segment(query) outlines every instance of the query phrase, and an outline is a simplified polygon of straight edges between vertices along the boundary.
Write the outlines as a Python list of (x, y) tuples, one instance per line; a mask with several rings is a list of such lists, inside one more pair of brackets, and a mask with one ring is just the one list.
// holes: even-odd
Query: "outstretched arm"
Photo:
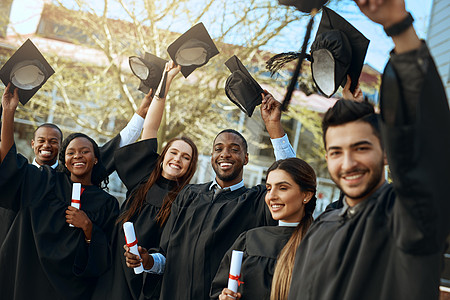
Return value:
[(272, 95), (265, 90), (262, 95), (261, 114), (272, 143), (276, 160), (284, 159), (296, 156), (295, 152), (292, 147), (287, 136), (284, 131), (281, 124), (281, 103), (276, 100)]
[(15, 112), (19, 101), (18, 90), (16, 87), (13, 92), (10, 82), (5, 89), (2, 98), (3, 121), (1, 129), (0, 157), (0, 163), (2, 162), (13, 145), (14, 143), (14, 118)]
[[(176, 75), (181, 71), (181, 67), (176, 65), (173, 61), (169, 61), (166, 65), (162, 78), (154, 97), (147, 112), (144, 122), (144, 127), (142, 135), (143, 140), (152, 138), (156, 138), (157, 134), (162, 118), (164, 110), (166, 97), (172, 81)], [(163, 85), (164, 81), (164, 74), (167, 73), (167, 77), (166, 81), (164, 97), (160, 98), (159, 95)]]
[[(356, 3), (360, 9), (370, 20), (383, 26), (385, 29), (399, 23), (407, 17), (408, 13), (405, 8), (405, 4), (404, 0), (355, 0)], [(395, 45), (394, 50), (396, 54), (404, 53), (412, 50), (417, 49), (422, 45), (412, 25), (408, 29), (399, 34), (391, 37)]]
[[(383, 74), (380, 95), (381, 127), (384, 144), (391, 171), (396, 198), (393, 208), (391, 227), (399, 246), (403, 251), (417, 253), (435, 253), (441, 249), (450, 228), (448, 192), (447, 186), (450, 181), (450, 175), (445, 167), (450, 165), (448, 150), (450, 146), (450, 112), (443, 85), (431, 56), (425, 43), (421, 42), (417, 36), (411, 24), (398, 31), (392, 37), (395, 47)], [(383, 25), (385, 29), (402, 23), (408, 14), (403, 0), (361, 0), (356, 2), (363, 13), (375, 22)]]

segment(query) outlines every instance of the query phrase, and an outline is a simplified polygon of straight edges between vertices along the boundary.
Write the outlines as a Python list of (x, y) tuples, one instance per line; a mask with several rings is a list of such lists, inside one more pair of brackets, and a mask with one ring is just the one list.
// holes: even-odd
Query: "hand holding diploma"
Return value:
[[(126, 222), (123, 224), (123, 228), (125, 235), (125, 239), (127, 244), (124, 247), (126, 251), (124, 255), (128, 258), (127, 254), (130, 254), (130, 258), (133, 262), (129, 265), (133, 265), (134, 270), (135, 274), (139, 274), (143, 272), (144, 268), (142, 264), (142, 259), (139, 253), (137, 244), (137, 240), (133, 225), (134, 224), (130, 222)], [(127, 266), (129, 266), (128, 259), (127, 261)], [(147, 252), (144, 248), (145, 252)], [(141, 248), (142, 250), (142, 247), (138, 247)], [(138, 260), (138, 262), (135, 261)]]
[(239, 299), (241, 298), (241, 294), (240, 293), (236, 293), (229, 289), (225, 288), (224, 288), (219, 296), (219, 300)]

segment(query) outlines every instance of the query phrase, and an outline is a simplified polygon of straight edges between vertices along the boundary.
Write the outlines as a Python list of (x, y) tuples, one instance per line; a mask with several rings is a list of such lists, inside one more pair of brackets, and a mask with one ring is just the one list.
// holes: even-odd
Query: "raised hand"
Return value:
[(14, 111), (15, 111), (17, 107), (19, 102), (18, 90), (16, 87), (13, 92), (12, 90), (11, 92), (12, 86), (11, 82), (10, 82), (5, 89), (2, 98), (2, 106), (3, 110)]
[(370, 19), (374, 22), (380, 24), (386, 28), (403, 20), (408, 14), (405, 8), (404, 0), (354, 0), (362, 12)]
[(359, 86), (359, 82), (356, 88), (354, 93), (353, 93), (350, 91), (351, 79), (349, 75), (347, 75), (347, 81), (342, 91), (343, 98), (347, 100), (352, 100), (358, 102), (363, 102), (364, 98), (361, 88)]
[(170, 61), (166, 63), (165, 68), (165, 72), (167, 72), (168, 78), (173, 79), (181, 70), (181, 66), (177, 65), (171, 59)]

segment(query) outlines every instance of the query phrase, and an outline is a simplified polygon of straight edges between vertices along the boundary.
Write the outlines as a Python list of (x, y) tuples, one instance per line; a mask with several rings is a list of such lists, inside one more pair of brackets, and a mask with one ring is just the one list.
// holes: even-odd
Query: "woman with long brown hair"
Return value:
[[(312, 215), (316, 204), (316, 176), (312, 167), (303, 160), (296, 158), (290, 158), (277, 161), (267, 170), (266, 185), (267, 190), (265, 201), (271, 213), (273, 219), (279, 221), (279, 226), (268, 226), (256, 228), (243, 233), (235, 242), (224, 257), (211, 287), (211, 299), (227, 300), (232, 299), (260, 299), (283, 300), (288, 298), (289, 289), (296, 250), (306, 232), (313, 221)], [(244, 251), (241, 272), (239, 292), (235, 293), (225, 287), (227, 283), (232, 250)]]
[[(122, 226), (126, 221), (133, 222), (139, 246), (150, 248), (158, 248), (162, 230), (169, 215), (172, 204), (177, 195), (185, 185), (189, 183), (195, 172), (198, 156), (197, 146), (187, 137), (174, 138), (169, 140), (159, 156), (157, 152), (157, 132), (160, 125), (165, 105), (165, 98), (172, 80), (180, 72), (180, 68), (171, 61), (166, 65), (163, 78), (155, 94), (159, 95), (163, 84), (165, 83), (165, 94), (163, 98), (157, 96), (153, 98), (145, 118), (141, 141), (122, 148), (116, 151), (114, 159), (118, 174), (128, 190), (126, 200), (122, 205), (119, 217), (114, 230), (112, 243), (113, 259), (112, 266), (108, 272), (100, 278), (93, 299), (159, 299), (158, 290), (152, 287), (159, 280), (151, 274), (135, 274), (133, 270), (126, 266), (123, 247), (126, 243)], [(150, 97), (152, 91), (145, 97)]]

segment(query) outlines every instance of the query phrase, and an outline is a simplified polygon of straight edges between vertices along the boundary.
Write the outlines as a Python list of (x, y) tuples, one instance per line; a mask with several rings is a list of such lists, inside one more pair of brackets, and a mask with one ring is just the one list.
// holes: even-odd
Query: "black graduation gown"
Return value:
[(49, 166), (39, 169), (29, 164), (26, 158), (16, 152), (14, 144), (0, 166), (0, 206), (17, 211), (17, 215), (0, 250), (0, 289), (2, 299), (89, 299), (97, 277), (107, 270), (111, 260), (109, 245), (109, 237), (118, 213), (118, 205), (116, 199), (96, 186), (83, 186), (85, 190), (81, 196), (81, 208), (93, 223), (91, 243), (86, 244), (83, 230), (71, 227), (65, 221), (65, 211), (71, 202), (72, 183), (66, 174), (53, 170)]
[[(450, 147), (450, 112), (443, 87), (434, 64), (424, 44), (420, 50), (392, 57), (384, 72), (381, 94), (382, 135), (393, 179), (393, 185), (386, 184), (365, 200), (352, 216), (343, 213), (344, 208), (330, 210), (322, 214), (312, 225), (299, 246), (296, 256), (289, 300), (310, 299), (375, 299), (439, 299), (439, 280), (445, 241), (450, 229), (448, 186), (450, 182), (450, 157), (447, 152)], [(408, 78), (417, 76), (423, 80), (420, 84)], [(393, 122), (386, 122), (393, 117)], [(417, 88), (412, 94), (408, 92)], [(392, 107), (385, 111), (386, 106)]]
[(213, 191), (209, 190), (211, 182), (204, 184), (188, 185), (181, 191), (172, 205), (171, 214), (163, 231), (161, 239), (161, 250), (166, 256), (166, 264), (162, 284), (161, 299), (171, 300), (184, 299), (209, 299), (210, 286), (224, 255), (239, 235), (243, 232), (253, 228), (268, 225), (276, 225), (264, 203), (265, 186), (259, 185), (250, 189), (243, 187), (233, 191), (222, 191), (214, 198)]
[[(119, 133), (118, 135), (106, 143), (106, 144), (99, 148), (102, 161), (105, 166), (107, 170), (108, 174), (110, 174), (115, 171), (114, 155), (114, 151), (119, 148), (121, 138)], [(7, 235), (17, 213), (17, 212), (11, 209), (7, 209), (0, 206), (0, 246), (1, 246)]]
[[(145, 273), (135, 274), (133, 269), (127, 267), (125, 259), (123, 245), (126, 244), (122, 224), (116, 224), (114, 228), (112, 240), (113, 262), (111, 267), (99, 280), (94, 294), (93, 299), (116, 299), (121, 300), (132, 299), (136, 300), (140, 297), (145, 297), (152, 300), (152, 296), (146, 289), (141, 293), (144, 280), (149, 281), (149, 286), (158, 281), (158, 277), (154, 275)], [(115, 163), (119, 176), (128, 189), (127, 196), (133, 193), (140, 185), (145, 183), (151, 172), (159, 155), (157, 153), (157, 143), (156, 139), (149, 139), (126, 146), (116, 151), (115, 158)], [(136, 213), (129, 221), (133, 222), (139, 246), (147, 248), (158, 248), (162, 229), (155, 220), (164, 199), (167, 194), (174, 186), (176, 182), (160, 177), (148, 192), (144, 204), (140, 213)], [(131, 198), (124, 202), (121, 208), (121, 213), (125, 211), (130, 205), (134, 198)], [(156, 290), (153, 298), (158, 299), (160, 291)], [(155, 292), (152, 288), (150, 293)]]
[(228, 286), (228, 281), (232, 250), (244, 251), (241, 269), (241, 276), (240, 281), (243, 282), (238, 289), (242, 296), (242, 300), (248, 299), (269, 300), (272, 281), (276, 263), (279, 254), (297, 227), (273, 226), (266, 226), (253, 229), (241, 234), (225, 255), (220, 265), (216, 275), (212, 283), (210, 297), (217, 300), (222, 290)]

